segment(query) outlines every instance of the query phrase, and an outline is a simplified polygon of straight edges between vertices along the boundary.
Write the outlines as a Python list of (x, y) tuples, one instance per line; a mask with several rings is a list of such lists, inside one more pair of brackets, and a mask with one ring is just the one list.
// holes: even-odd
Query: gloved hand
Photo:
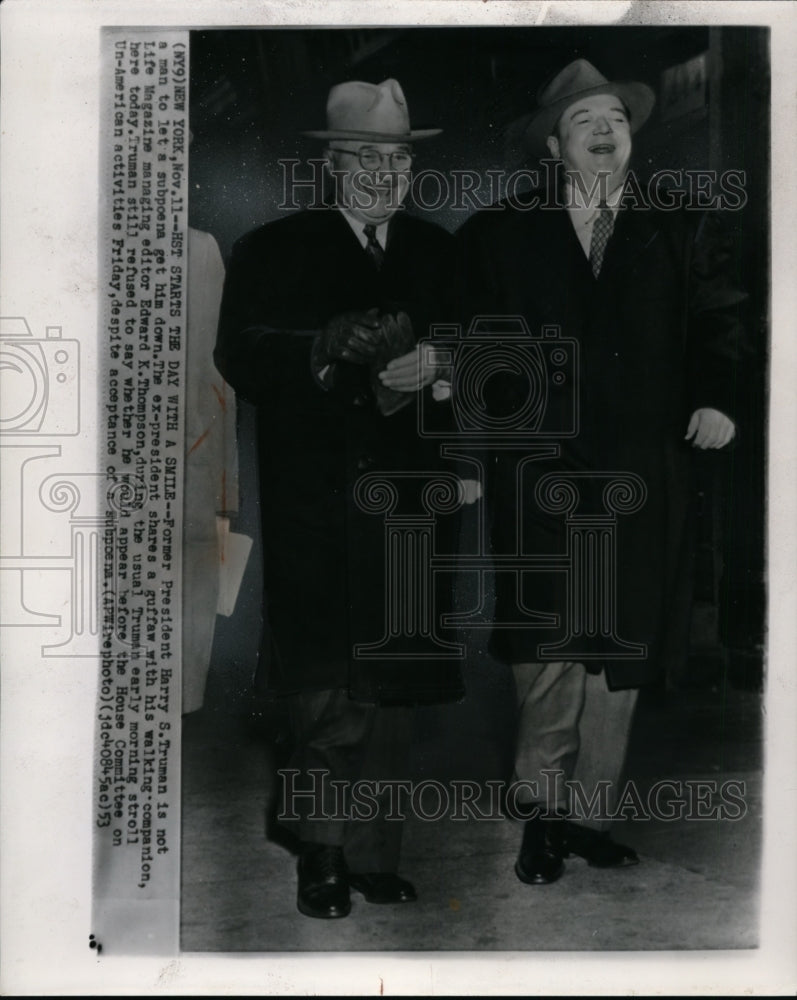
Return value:
[(319, 337), (315, 354), (318, 361), (328, 363), (339, 360), (343, 360), (358, 364), (368, 363), (375, 357), (380, 348), (382, 337), (381, 325), (378, 316), (378, 307), (367, 310), (353, 310), (333, 317)]
[(385, 356), (385, 363), (404, 355), (415, 347), (415, 339), (411, 319), (405, 312), (399, 311), (395, 317), (389, 313), (382, 316), (381, 320), (385, 347), (382, 352)]

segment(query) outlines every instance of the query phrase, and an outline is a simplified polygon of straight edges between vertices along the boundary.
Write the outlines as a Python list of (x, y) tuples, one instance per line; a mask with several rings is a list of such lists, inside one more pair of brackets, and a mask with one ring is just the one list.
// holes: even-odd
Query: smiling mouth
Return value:
[(597, 154), (602, 154), (613, 153), (616, 149), (615, 145), (606, 143), (596, 144), (589, 147), (589, 152)]

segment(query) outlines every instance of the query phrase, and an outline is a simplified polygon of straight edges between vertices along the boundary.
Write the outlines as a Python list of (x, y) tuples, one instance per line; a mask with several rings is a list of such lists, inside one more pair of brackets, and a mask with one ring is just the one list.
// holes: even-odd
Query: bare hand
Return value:
[(384, 386), (400, 392), (416, 392), (435, 381), (437, 376), (438, 366), (433, 348), (428, 344), (418, 344), (412, 351), (389, 362), (385, 369), (378, 376)]
[(718, 449), (727, 445), (733, 438), (735, 434), (735, 425), (733, 421), (718, 410), (711, 408), (702, 408), (697, 410), (692, 415), (687, 430), (685, 440), (693, 439), (693, 446), (702, 449)]
[(470, 505), (482, 498), (482, 489), (481, 484), (478, 480), (472, 479), (460, 479), (459, 484), (462, 501), (466, 505)]

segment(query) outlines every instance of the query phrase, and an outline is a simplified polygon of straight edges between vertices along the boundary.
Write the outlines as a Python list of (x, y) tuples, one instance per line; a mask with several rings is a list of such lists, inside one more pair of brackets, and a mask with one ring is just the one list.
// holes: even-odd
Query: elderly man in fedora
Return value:
[[(583, 531), (608, 539), (607, 517), (614, 520), (615, 552), (587, 548), (574, 572), (496, 573), (496, 618), (490, 649), (513, 669), (519, 709), (512, 806), (526, 821), (515, 874), (526, 884), (546, 884), (560, 877), (568, 854), (582, 855), (592, 866), (619, 867), (639, 861), (634, 850), (608, 838), (639, 686), (656, 679), (677, 638), (686, 643), (676, 584), (687, 540), (689, 465), (695, 449), (723, 449), (735, 435), (737, 364), (745, 345), (741, 309), (745, 297), (731, 282), (729, 248), (714, 214), (687, 210), (662, 211), (642, 203), (628, 185), (633, 136), (652, 114), (655, 93), (644, 83), (611, 82), (584, 58), (570, 63), (542, 88), (525, 133), (531, 153), (556, 159), (554, 191), (532, 192), (472, 217), (458, 232), (471, 314), (522, 315), (534, 337), (553, 327), (577, 348), (566, 371), (549, 360), (544, 387), (548, 439), (529, 430), (527, 460), (517, 483), (517, 454), (496, 449), (488, 479), (494, 552), (513, 553), (520, 536), (523, 555), (571, 555)], [(528, 381), (505, 372), (499, 396), (504, 418), (527, 403)], [(531, 625), (524, 609), (547, 615), (547, 626)], [(573, 397), (577, 400), (578, 423), (570, 428)], [(557, 500), (574, 497), (568, 517)]]
[[(293, 739), (280, 820), (299, 836), (298, 909), (317, 918), (345, 917), (350, 911), (350, 888), (375, 904), (414, 901), (414, 886), (397, 874), (402, 827), (397, 808), (389, 820), (391, 790), (374, 785), (407, 778), (414, 705), (458, 700), (463, 693), (458, 660), (453, 655), (429, 656), (415, 648), (361, 657), (355, 647), (378, 646), (383, 637), (389, 583), (383, 518), (365, 509), (356, 486), (362, 476), (385, 471), (400, 505), (406, 497), (401, 484), (436, 471), (437, 454), (417, 430), (419, 395), (431, 392), (436, 370), (416, 345), (433, 323), (451, 316), (453, 237), (439, 227), (403, 211), (416, 142), (439, 134), (439, 129), (413, 130), (401, 85), (392, 78), (377, 85), (353, 80), (333, 87), (328, 97), (326, 129), (304, 133), (323, 142), (331, 186), (329, 205), (295, 212), (243, 236), (233, 249), (225, 283), (215, 358), (219, 369), (241, 397), (256, 404), (268, 636), (268, 688), (285, 703)], [(357, 811), (348, 795), (355, 784), (363, 790)]]

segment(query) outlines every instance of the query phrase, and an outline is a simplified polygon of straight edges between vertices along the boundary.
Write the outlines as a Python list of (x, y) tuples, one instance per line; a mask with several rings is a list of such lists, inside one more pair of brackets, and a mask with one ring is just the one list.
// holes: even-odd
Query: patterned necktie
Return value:
[(373, 262), (377, 270), (381, 269), (384, 260), (385, 252), (376, 238), (376, 226), (373, 224), (365, 224), (363, 231), (367, 239), (366, 251)]
[(600, 273), (607, 244), (612, 234), (614, 225), (614, 216), (612, 211), (607, 207), (606, 202), (602, 201), (599, 207), (599, 214), (593, 225), (590, 247), (589, 259), (594, 277), (598, 278)]

